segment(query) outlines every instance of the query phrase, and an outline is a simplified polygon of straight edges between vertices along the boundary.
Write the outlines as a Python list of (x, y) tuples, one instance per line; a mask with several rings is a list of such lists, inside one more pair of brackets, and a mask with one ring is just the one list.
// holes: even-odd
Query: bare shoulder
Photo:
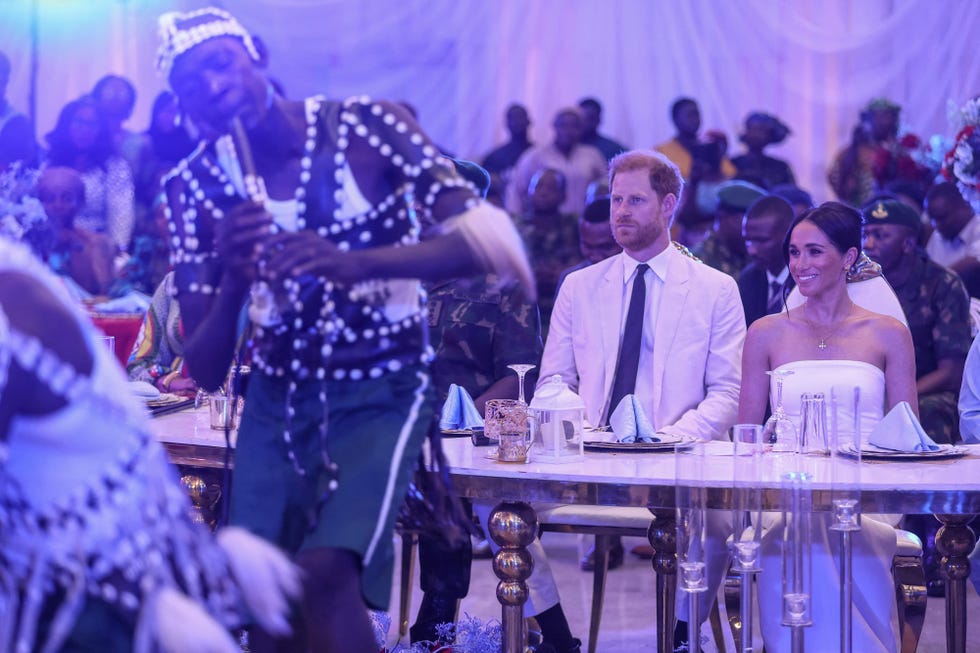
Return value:
[(892, 341), (904, 339), (911, 336), (908, 327), (892, 316), (876, 313), (859, 308), (856, 319), (861, 326), (873, 330), (879, 338), (888, 339)]
[(761, 317), (752, 323), (748, 330), (748, 334), (757, 334), (756, 337), (762, 337), (767, 338), (780, 336), (789, 328), (790, 320), (788, 313), (782, 312)]

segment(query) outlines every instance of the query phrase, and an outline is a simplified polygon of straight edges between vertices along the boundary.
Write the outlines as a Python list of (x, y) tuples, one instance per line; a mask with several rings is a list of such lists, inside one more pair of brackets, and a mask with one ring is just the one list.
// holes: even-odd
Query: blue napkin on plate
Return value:
[(445, 430), (480, 429), (484, 428), (484, 420), (475, 406), (474, 401), (466, 390), (456, 384), (451, 384), (448, 393), (447, 398), (442, 410), (440, 418), (440, 429)]
[(924, 431), (908, 403), (903, 401), (899, 403), (889, 411), (875, 427), (868, 437), (868, 443), (882, 449), (904, 452), (923, 452), (936, 451), (940, 448)]
[(628, 444), (640, 442), (645, 443), (652, 443), (661, 441), (656, 436), (656, 431), (635, 395), (631, 394), (623, 397), (620, 403), (613, 412), (609, 420), (612, 429), (619, 442)]

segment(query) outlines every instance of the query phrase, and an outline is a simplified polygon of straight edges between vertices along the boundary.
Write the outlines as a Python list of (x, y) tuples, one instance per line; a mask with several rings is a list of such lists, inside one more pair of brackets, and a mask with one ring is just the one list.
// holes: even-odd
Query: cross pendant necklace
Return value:
[[(827, 340), (836, 334), (844, 322), (844, 318), (842, 317), (837, 322), (835, 326), (825, 335), (816, 335), (818, 341), (816, 347), (822, 352), (828, 348)], [(806, 307), (804, 303), (803, 312), (804, 320), (812, 331), (816, 332), (816, 326), (806, 315)]]

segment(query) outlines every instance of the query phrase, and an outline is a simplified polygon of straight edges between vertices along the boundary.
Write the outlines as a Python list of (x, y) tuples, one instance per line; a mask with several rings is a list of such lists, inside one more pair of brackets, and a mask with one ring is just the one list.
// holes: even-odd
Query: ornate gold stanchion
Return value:
[(501, 547), (492, 560), (494, 572), (500, 581), (495, 594), (502, 606), (502, 650), (506, 653), (523, 653), (525, 641), (523, 606), (529, 596), (526, 582), (533, 570), (533, 560), (526, 548), (536, 538), (538, 526), (536, 516), (530, 505), (522, 502), (502, 502), (491, 511), (488, 521), (488, 532), (493, 541)]
[(936, 534), (936, 548), (942, 556), (940, 567), (943, 576), (946, 580), (946, 595), (945, 599), (946, 615), (947, 651), (951, 653), (966, 653), (966, 582), (971, 572), (971, 564), (967, 556), (971, 554), (977, 542), (976, 535), (968, 525), (974, 515), (935, 515), (943, 525)]
[(672, 509), (651, 509), (654, 517), (647, 534), (649, 541), (655, 552), (651, 563), (657, 575), (657, 648), (659, 653), (671, 653), (673, 649), (673, 636), (675, 624), (675, 602), (677, 579), (677, 539), (676, 510)]
[(205, 479), (205, 473), (200, 470), (193, 470), (181, 475), (180, 482), (187, 493), (192, 505), (190, 512), (192, 520), (206, 525), (213, 531), (216, 526), (215, 507), (221, 496), (222, 489), (218, 483), (208, 483)]

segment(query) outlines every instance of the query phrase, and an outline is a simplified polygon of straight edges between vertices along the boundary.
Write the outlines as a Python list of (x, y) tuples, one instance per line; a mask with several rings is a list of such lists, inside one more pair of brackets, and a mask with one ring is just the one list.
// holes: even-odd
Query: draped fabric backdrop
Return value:
[(603, 131), (633, 147), (648, 147), (673, 135), (668, 113), (670, 103), (681, 94), (695, 97), (701, 103), (704, 128), (719, 128), (729, 134), (731, 155), (741, 150), (737, 138), (746, 113), (761, 109), (780, 115), (794, 133), (771, 153), (791, 161), (800, 182), (821, 199), (830, 199), (824, 172), (833, 153), (848, 140), (861, 107), (872, 97), (887, 96), (903, 105), (902, 121), (918, 135), (949, 134), (947, 101), (959, 104), (980, 90), (976, 37), (980, 32), (980, 2), (969, 0), (681, 0), (213, 0), (0, 0), (0, 45), (14, 64), (8, 97), (19, 109), (28, 110), (31, 65), (30, 8), (36, 4), (38, 32), (36, 113), (40, 138), (52, 128), (61, 105), (88, 90), (101, 75), (111, 72), (130, 77), (140, 94), (130, 129), (144, 130), (153, 96), (164, 86), (152, 67), (157, 45), (155, 16), (168, 9), (184, 10), (212, 4), (226, 7), (269, 45), (271, 71), (292, 98), (320, 92), (335, 97), (358, 94), (408, 101), (418, 109), (421, 123), (437, 143), (463, 157), (477, 158), (506, 137), (501, 115), (509, 102), (523, 101), (531, 112), (533, 140), (550, 140), (554, 111), (590, 94), (605, 103)]

